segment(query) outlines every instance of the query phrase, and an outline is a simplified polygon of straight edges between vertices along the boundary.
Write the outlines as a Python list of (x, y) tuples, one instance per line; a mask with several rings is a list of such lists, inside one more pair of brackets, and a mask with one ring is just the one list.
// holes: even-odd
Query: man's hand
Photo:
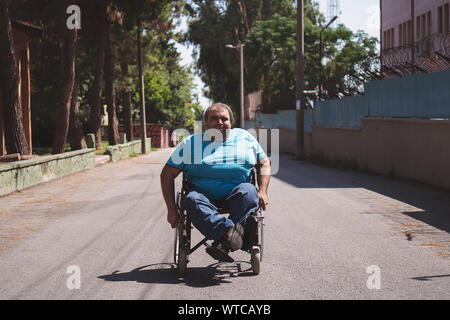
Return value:
[(161, 187), (164, 199), (165, 200), (168, 212), (167, 215), (167, 220), (173, 229), (176, 227), (177, 217), (177, 209), (175, 201), (174, 181), (175, 179), (181, 171), (178, 169), (166, 164), (163, 169), (160, 176), (161, 182)]
[(169, 224), (170, 224), (172, 228), (175, 228), (177, 223), (177, 211), (172, 209), (173, 210), (168, 210), (167, 216), (167, 220)]
[(257, 180), (259, 189), (258, 194), (259, 201), (260, 207), (264, 210), (266, 210), (267, 205), (269, 204), (267, 192), (268, 187), (270, 179), (271, 170), (270, 162), (268, 158), (267, 157), (259, 161), (258, 161), (256, 166), (257, 170)]
[(260, 191), (259, 191), (257, 195), (258, 195), (260, 207), (264, 210), (266, 210), (266, 207), (269, 203), (268, 197), (267, 193)]

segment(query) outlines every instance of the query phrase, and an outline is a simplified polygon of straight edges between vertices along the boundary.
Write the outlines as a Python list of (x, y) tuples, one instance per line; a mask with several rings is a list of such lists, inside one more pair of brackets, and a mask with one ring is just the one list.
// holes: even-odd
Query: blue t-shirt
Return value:
[(205, 134), (198, 134), (192, 135), (184, 139), (176, 148), (167, 162), (167, 164), (184, 171), (189, 182), (197, 187), (213, 199), (218, 199), (227, 196), (239, 183), (249, 182), (252, 169), (258, 161), (264, 159), (266, 155), (257, 140), (247, 131), (237, 128), (231, 130), (227, 140), (223, 141), (213, 141)]

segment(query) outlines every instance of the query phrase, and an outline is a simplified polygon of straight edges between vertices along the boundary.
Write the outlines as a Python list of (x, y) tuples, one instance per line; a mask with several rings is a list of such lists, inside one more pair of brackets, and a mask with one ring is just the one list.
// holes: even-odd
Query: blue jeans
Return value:
[[(188, 189), (184, 203), (184, 208), (186, 209), (188, 216), (192, 223), (204, 236), (210, 240), (219, 240), (225, 235), (226, 231), (236, 223), (239, 223), (245, 227), (245, 221), (251, 213), (257, 209), (259, 202), (256, 187), (250, 183), (242, 183), (235, 187), (228, 196), (217, 200), (212, 200), (203, 192), (194, 186)], [(221, 216), (218, 215), (218, 207), (225, 209), (229, 213), (229, 217)]]

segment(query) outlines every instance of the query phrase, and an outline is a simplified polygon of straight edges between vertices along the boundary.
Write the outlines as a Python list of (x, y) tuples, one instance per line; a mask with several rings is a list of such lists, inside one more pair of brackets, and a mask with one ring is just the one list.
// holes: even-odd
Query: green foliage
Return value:
[[(272, 0), (246, 1), (207, 1), (197, 0), (192, 3), (191, 19), (186, 41), (196, 45), (198, 58), (197, 67), (202, 79), (209, 88), (208, 96), (215, 101), (219, 100), (231, 104), (236, 110), (239, 105), (239, 51), (224, 47), (227, 44), (245, 43), (244, 52), (245, 89), (247, 93), (262, 89), (263, 93), (264, 110), (269, 112), (287, 104), (294, 108), (296, 87), (297, 19), (295, 1)], [(362, 93), (363, 83), (376, 77), (378, 68), (377, 39), (371, 38), (362, 31), (354, 33), (341, 24), (335, 29), (328, 29), (323, 32), (323, 85), (325, 98), (335, 98)], [(306, 90), (317, 90), (319, 83), (319, 36), (321, 28), (326, 24), (325, 17), (320, 13), (317, 1), (306, 0), (304, 25), (305, 35), (305, 78)], [(310, 100), (315, 100), (318, 96), (309, 96)]]
[[(168, 0), (107, 0), (111, 6), (108, 15), (110, 21), (115, 58), (116, 90), (116, 104), (119, 123), (123, 123), (122, 115), (123, 105), (123, 92), (131, 89), (134, 124), (139, 121), (137, 50), (137, 20), (141, 19), (143, 32), (142, 36), (147, 112), (147, 120), (153, 122), (162, 122), (166, 128), (192, 127), (195, 117), (201, 114), (201, 108), (192, 93), (192, 70), (179, 67), (180, 56), (175, 47), (175, 41), (181, 41), (182, 35), (175, 31), (175, 22), (184, 11), (184, 1)], [(59, 0), (17, 0), (11, 2), (12, 16), (17, 19), (44, 27), (46, 37), (42, 39), (33, 39), (30, 46), (31, 64), (31, 98), (33, 146), (40, 147), (51, 146), (57, 121), (56, 114), (60, 80), (59, 75), (59, 56), (58, 49), (59, 33), (57, 20), (60, 15), (57, 11)], [(106, 0), (78, 0), (82, 15), (82, 26), (78, 33), (76, 69), (76, 75), (78, 84), (80, 121), (85, 135), (90, 132), (90, 112), (89, 97), (96, 70), (98, 45), (99, 15), (99, 3)], [(123, 74), (122, 64), (128, 65), (128, 74)]]
[[(161, 69), (157, 71), (151, 71), (146, 74), (144, 78), (147, 123), (148, 122), (154, 123), (159, 121), (165, 127), (170, 129), (185, 128), (192, 132), (195, 120), (200, 120), (202, 107), (197, 103), (193, 103), (191, 92), (193, 88), (192, 78), (188, 71), (182, 68), (177, 65), (174, 70)], [(137, 90), (133, 90), (136, 92), (134, 99), (138, 102), (139, 98)], [(137, 82), (133, 85), (137, 88)]]

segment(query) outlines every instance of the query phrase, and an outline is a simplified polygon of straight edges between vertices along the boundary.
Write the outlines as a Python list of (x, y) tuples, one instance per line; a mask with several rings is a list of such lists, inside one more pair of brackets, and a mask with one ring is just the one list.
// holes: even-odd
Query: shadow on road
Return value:
[(361, 188), (366, 189), (419, 209), (415, 212), (402, 212), (403, 214), (432, 226), (445, 232), (450, 233), (450, 192), (446, 190), (435, 188), (431, 186), (409, 181), (405, 181), (399, 178), (394, 178), (362, 172), (347, 170), (340, 170), (314, 164), (307, 162), (293, 160), (291, 156), (283, 153), (280, 157), (280, 168), (275, 177), (297, 188)]
[(435, 278), (437, 278), (450, 277), (450, 274), (446, 274), (442, 275), (427, 276), (417, 277), (412, 278), (412, 279), (420, 281), (429, 281)]
[(114, 282), (133, 281), (141, 283), (154, 284), (186, 284), (187, 286), (199, 288), (217, 286), (222, 284), (231, 283), (230, 278), (237, 277), (249, 276), (253, 275), (251, 267), (245, 268), (245, 264), (250, 265), (250, 262), (238, 261), (232, 264), (228, 263), (217, 263), (204, 267), (196, 267), (188, 268), (185, 278), (179, 278), (176, 265), (171, 263), (158, 263), (139, 267), (129, 272), (123, 272), (115, 271), (111, 274), (99, 276), (98, 278), (108, 281)]

